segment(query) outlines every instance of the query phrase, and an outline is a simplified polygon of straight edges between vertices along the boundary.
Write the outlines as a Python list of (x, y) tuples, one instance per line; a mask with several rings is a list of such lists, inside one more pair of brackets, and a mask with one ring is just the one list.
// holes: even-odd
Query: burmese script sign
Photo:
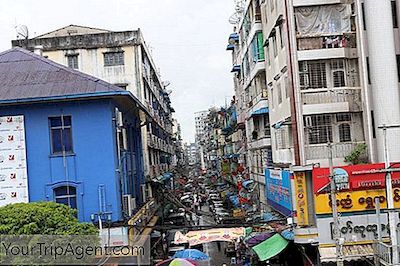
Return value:
[(24, 116), (8, 116), (4, 117), (0, 117), (0, 207), (12, 203), (28, 202), (29, 199), (28, 192), (27, 165), (26, 160), (25, 134), (24, 123)]
[[(383, 237), (389, 237), (389, 227), (388, 223), (387, 214), (380, 214), (380, 224), (378, 224), (377, 217), (375, 214), (365, 214), (363, 215), (355, 215), (340, 217), (339, 221), (340, 237), (344, 238), (345, 242), (349, 242), (372, 241), (378, 238), (378, 230), (380, 230)], [(330, 216), (329, 218), (321, 218), (317, 219), (317, 224), (320, 244), (333, 244), (335, 243), (333, 235), (333, 220)], [(397, 227), (400, 228), (400, 223)]]
[[(386, 191), (383, 189), (371, 189), (373, 190), (357, 191), (341, 192), (337, 193), (336, 200), (336, 204), (338, 207), (338, 212), (370, 211), (376, 209), (375, 203), (375, 199), (378, 199), (380, 204), (381, 209), (386, 209), (387, 207)], [(329, 194), (320, 194), (315, 196), (315, 202), (316, 214), (327, 214), (332, 213), (332, 202)], [(400, 189), (396, 187), (393, 191), (394, 207), (396, 208), (400, 208)]]

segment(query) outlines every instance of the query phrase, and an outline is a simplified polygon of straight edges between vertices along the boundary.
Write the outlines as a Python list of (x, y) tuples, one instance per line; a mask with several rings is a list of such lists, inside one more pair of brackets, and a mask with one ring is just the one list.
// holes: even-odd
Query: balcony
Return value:
[(297, 41), (298, 51), (298, 57), (299, 61), (312, 60), (324, 59), (339, 58), (353, 58), (357, 57), (357, 39), (355, 33), (343, 33), (342, 35), (316, 36), (298, 37)]
[(262, 136), (261, 136), (256, 139), (252, 139), (252, 140), (248, 142), (248, 147), (250, 150), (255, 149), (259, 149), (264, 148), (268, 146), (271, 146), (271, 136), (269, 135), (264, 135)]
[[(316, 160), (323, 161), (322, 166), (327, 165), (327, 160), (329, 152), (328, 144), (322, 143), (324, 144), (305, 145), (305, 152), (306, 160), (311, 162), (316, 163)], [(338, 162), (342, 160), (347, 156), (355, 149), (358, 144), (361, 144), (365, 142), (351, 142), (347, 143), (332, 143), (332, 155), (333, 159), (339, 159)], [(335, 162), (334, 160), (334, 165), (336, 165)], [(343, 165), (343, 162), (340, 164)]]
[(303, 107), (303, 115), (307, 115), (325, 113), (355, 112), (362, 111), (361, 90), (359, 87), (347, 87), (345, 88), (323, 89), (309, 89), (301, 91), (301, 96)]

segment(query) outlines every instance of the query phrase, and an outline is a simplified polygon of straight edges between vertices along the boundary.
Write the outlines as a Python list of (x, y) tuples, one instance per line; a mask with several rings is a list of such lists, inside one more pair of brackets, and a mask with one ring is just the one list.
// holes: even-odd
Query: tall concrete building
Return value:
[[(286, 203), (296, 224), (295, 242), (304, 244), (306, 253), (319, 243), (319, 263), (336, 261), (335, 249), (330, 257), (328, 248), (334, 241), (327, 226), (334, 221), (325, 215), (332, 212), (330, 207), (323, 211), (319, 208), (322, 203), (320, 194), (327, 191), (317, 185), (322, 181), (316, 177), (320, 167), (328, 167), (331, 153), (334, 169), (354, 169), (345, 165), (364, 163), (382, 163), (387, 159), (392, 162), (400, 161), (400, 104), (399, 89), (400, 43), (398, 25), (399, 1), (381, 0), (248, 0), (238, 2), (235, 15), (230, 20), (235, 25), (234, 33), (230, 35), (227, 49), (232, 51), (233, 59), (232, 70), (235, 74), (235, 91), (237, 99), (239, 122), (246, 112), (247, 152), (247, 166), (251, 169), (255, 161), (251, 157), (253, 146), (252, 133), (257, 125), (254, 118), (250, 120), (250, 112), (259, 111), (250, 108), (254, 105), (251, 89), (268, 100), (268, 104), (259, 107), (267, 107), (270, 138), (271, 162), (264, 158), (263, 166), (269, 168), (265, 175), (265, 198), (260, 194), (260, 199), (272, 206), (274, 200), (267, 195), (288, 199)], [(367, 213), (361, 208), (349, 219), (362, 224), (370, 222)], [(354, 244), (363, 245), (357, 237), (353, 235), (353, 241), (345, 240), (348, 250), (352, 250)], [(270, 190), (277, 183), (268, 183), (268, 179), (277, 182), (285, 193)], [(254, 57), (249, 62), (249, 55), (262, 55), (258, 45), (261, 38), (264, 58)], [(341, 211), (348, 212), (355, 207), (338, 205)], [(347, 198), (360, 192), (354, 190), (350, 184)], [(353, 179), (352, 175), (363, 174), (346, 170), (348, 180)], [(284, 185), (285, 177), (292, 175), (291, 181)], [(357, 260), (368, 255), (357, 252)], [(328, 170), (320, 178), (329, 178)], [(256, 143), (256, 149), (264, 146), (260, 143)], [(372, 250), (369, 243), (364, 250)], [(388, 126), (388, 130), (383, 130), (382, 126)], [(256, 86), (258, 79), (261, 90)], [(263, 88), (268, 93), (262, 94)], [(262, 180), (257, 180), (262, 187)]]
[(241, 18), (238, 22), (235, 28), (236, 32), (232, 33), (229, 37), (229, 44), (226, 50), (232, 50), (232, 71), (234, 73), (234, 79), (236, 106), (238, 117), (238, 124), (237, 137), (243, 139), (238, 152), (246, 164), (250, 178), (258, 182), (260, 190), (260, 202), (266, 205), (266, 200), (264, 196), (265, 186), (265, 180), (264, 171), (268, 164), (272, 162), (271, 135), (269, 113), (270, 106), (268, 100), (265, 61), (265, 54), (263, 44), (263, 34), (261, 16), (261, 6), (259, 1), (247, 1), (243, 10), (236, 10), (241, 13)]
[[(147, 117), (146, 123), (141, 124), (143, 149), (143, 157), (145, 165), (145, 175), (151, 178), (161, 175), (171, 169), (171, 160), (174, 154), (172, 125), (173, 126), (172, 114), (174, 110), (171, 105), (169, 94), (146, 45), (140, 29), (136, 30), (119, 32), (74, 25), (70, 25), (63, 28), (29, 39), (12, 40), (12, 46), (19, 46), (38, 53), (49, 59), (112, 83), (130, 92), (146, 107), (146, 111), (141, 112), (141, 118)], [(121, 127), (120, 133), (120, 148), (124, 150), (126, 135), (131, 134)], [(124, 117), (118, 117), (122, 121)], [(120, 160), (125, 160), (121, 156)]]

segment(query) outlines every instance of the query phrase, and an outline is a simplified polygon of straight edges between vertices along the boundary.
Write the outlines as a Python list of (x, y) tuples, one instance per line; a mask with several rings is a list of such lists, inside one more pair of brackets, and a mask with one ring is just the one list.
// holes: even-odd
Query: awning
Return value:
[(241, 70), (241, 69), (240, 65), (234, 65), (231, 71), (232, 72), (240, 72)]
[(252, 116), (261, 115), (269, 113), (269, 109), (268, 107), (264, 107), (262, 108), (261, 108), (255, 111), (250, 115)]
[(279, 234), (275, 234), (275, 235), (266, 240), (259, 244), (253, 247), (252, 250), (256, 253), (260, 260), (261, 261), (265, 261), (281, 253), (287, 246), (289, 242), (285, 239)]
[(230, 42), (235, 41), (239, 41), (239, 37), (238, 33), (233, 33), (229, 35), (228, 41)]
[[(373, 258), (374, 254), (372, 244), (364, 244), (362, 245), (353, 245), (343, 246), (342, 249), (343, 258), (345, 261), (360, 260), (366, 258)], [(319, 250), (321, 262), (334, 262), (337, 260), (336, 251), (336, 247), (318, 247)]]
[(234, 45), (230, 44), (228, 44), (226, 50), (234, 50)]

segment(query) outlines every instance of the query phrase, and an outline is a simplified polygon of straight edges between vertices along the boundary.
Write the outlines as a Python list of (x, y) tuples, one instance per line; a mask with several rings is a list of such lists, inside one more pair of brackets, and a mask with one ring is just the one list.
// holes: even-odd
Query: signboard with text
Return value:
[(12, 203), (28, 202), (29, 198), (28, 191), (28, 180), (27, 173), (26, 152), (25, 139), (24, 116), (9, 116), (5, 117), (0, 117), (0, 207)]
[(265, 172), (265, 180), (266, 188), (265, 195), (269, 204), (276, 210), (280, 212), (285, 215), (290, 216), (293, 210), (291, 196), (291, 183), (290, 181), (291, 177), (291, 173), (287, 171), (282, 170), (278, 170), (266, 169)]
[[(346, 216), (340, 217), (339, 222), (340, 238), (343, 238), (345, 242), (367, 242), (372, 241), (378, 238), (378, 230), (380, 230), (383, 237), (389, 237), (389, 227), (388, 223), (387, 214), (380, 214), (380, 225), (378, 225), (378, 218), (376, 214), (364, 214), (362, 215), (356, 215)], [(332, 217), (327, 218), (321, 218), (317, 219), (317, 224), (319, 239), (319, 244), (334, 244), (333, 223)], [(400, 228), (400, 224), (396, 227)]]
[[(379, 199), (381, 209), (387, 208), (387, 196), (385, 190), (385, 165), (383, 164), (373, 164), (363, 165), (345, 166), (334, 168), (334, 176), (337, 194), (336, 204), (339, 212), (370, 211), (375, 209), (375, 199)], [(313, 182), (316, 214), (328, 214), (332, 213), (332, 204), (330, 194), (329, 168), (315, 168), (313, 171)], [(400, 208), (400, 172), (392, 172), (393, 196), (395, 208)]]
[(308, 209), (307, 190), (305, 173), (303, 172), (295, 172), (294, 175), (295, 195), (296, 201), (297, 223), (298, 225), (302, 226), (307, 225), (309, 224), (308, 217)]

